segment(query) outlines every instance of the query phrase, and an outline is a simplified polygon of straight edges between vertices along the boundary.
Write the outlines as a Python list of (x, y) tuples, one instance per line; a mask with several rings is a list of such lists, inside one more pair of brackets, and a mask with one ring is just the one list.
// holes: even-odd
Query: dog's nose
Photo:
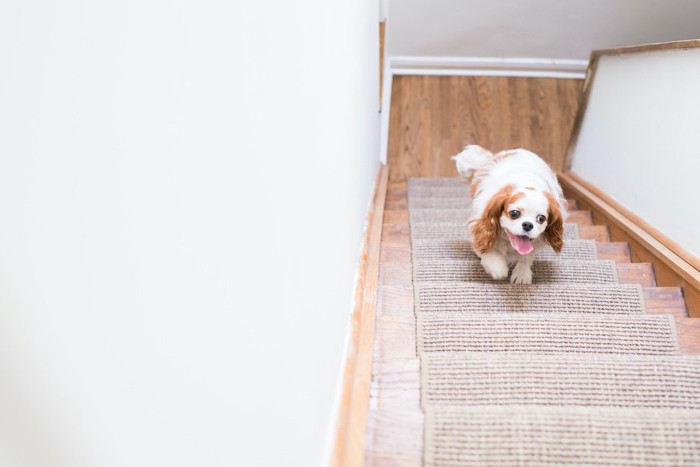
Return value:
[(533, 225), (531, 222), (523, 222), (522, 227), (525, 232), (528, 232), (532, 230), (534, 226)]

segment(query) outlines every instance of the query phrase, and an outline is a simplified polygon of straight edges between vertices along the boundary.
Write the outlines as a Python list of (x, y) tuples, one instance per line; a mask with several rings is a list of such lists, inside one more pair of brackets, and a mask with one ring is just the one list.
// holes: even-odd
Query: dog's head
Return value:
[(511, 184), (500, 189), (488, 202), (482, 214), (481, 218), (473, 220), (472, 233), (472, 240), (475, 250), (482, 254), (490, 251), (496, 240), (505, 234), (514, 250), (523, 255), (530, 254), (534, 250), (533, 240), (541, 238), (553, 248), (555, 252), (560, 253), (563, 247), (564, 223), (561, 204), (551, 193), (531, 187), (516, 190)]

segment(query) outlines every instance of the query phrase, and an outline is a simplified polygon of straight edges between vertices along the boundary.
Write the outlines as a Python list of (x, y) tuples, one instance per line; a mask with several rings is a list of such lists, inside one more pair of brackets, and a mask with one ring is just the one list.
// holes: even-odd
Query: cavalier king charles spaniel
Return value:
[(453, 157), (458, 171), (471, 185), (472, 207), (468, 222), (468, 228), (474, 250), (481, 259), (481, 263), (487, 273), (497, 280), (508, 278), (509, 266), (515, 264), (509, 281), (515, 284), (532, 284), (532, 265), (536, 250), (549, 245), (557, 254), (563, 249), (564, 223), (566, 216), (566, 202), (556, 176), (547, 164), (537, 155), (524, 149), (507, 150), (495, 154), (477, 145), (469, 145), (459, 154)]

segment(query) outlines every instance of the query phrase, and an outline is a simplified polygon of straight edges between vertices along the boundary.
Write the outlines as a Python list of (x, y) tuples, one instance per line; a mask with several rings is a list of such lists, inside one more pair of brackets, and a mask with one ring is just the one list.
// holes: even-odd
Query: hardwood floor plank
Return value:
[(597, 242), (597, 250), (598, 258), (602, 260), (605, 259), (614, 261), (617, 263), (630, 263), (630, 256), (628, 244), (624, 242)]
[(676, 326), (678, 333), (681, 352), (682, 354), (693, 355), (700, 355), (700, 318), (676, 318)]
[(397, 408), (390, 408), (373, 411), (369, 420), (368, 449), (365, 461), (367, 466), (378, 467), (421, 467), (422, 461), (423, 439), (422, 435), (424, 416), (421, 410), (404, 410)]
[(627, 263), (623, 264), (618, 264), (618, 276), (620, 282), (637, 283), (645, 287), (655, 287), (656, 283), (652, 265), (649, 263)]
[(386, 244), (382, 246), (380, 253), (380, 260), (389, 263), (411, 263), (412, 259), (410, 245), (401, 244), (397, 245)]
[(388, 245), (399, 244), (410, 244), (410, 229), (408, 224), (384, 224), (382, 232), (382, 241)]
[(590, 211), (576, 210), (570, 210), (568, 214), (569, 214), (566, 222), (571, 223), (575, 223), (580, 225), (584, 225), (588, 226), (593, 225), (592, 217)]
[(372, 396), (378, 409), (400, 405), (409, 410), (414, 409), (420, 410), (419, 380), (420, 360), (416, 357), (410, 358), (396, 358), (385, 360), (376, 360), (373, 369), (373, 384)]
[(524, 147), (538, 153), (557, 170), (561, 169), (568, 139), (578, 105), (578, 97), (582, 84), (581, 80), (565, 80), (544, 78), (431, 76), (395, 76), (393, 80), (388, 157), (389, 164), (393, 169), (390, 175), (391, 182), (402, 181), (411, 176), (454, 176), (454, 167), (449, 158), (468, 144), (479, 144), (493, 150)]
[(600, 242), (607, 242), (611, 241), (610, 237), (609, 232), (606, 226), (602, 225), (579, 225), (579, 238), (584, 239), (594, 240)]
[(407, 211), (403, 210), (386, 210), (385, 213), (385, 224), (408, 224), (408, 215)]
[(669, 313), (679, 317), (687, 317), (688, 314), (683, 296), (682, 288), (676, 287), (653, 287), (644, 289), (645, 307), (648, 313)]
[(383, 263), (380, 265), (379, 280), (380, 285), (393, 286), (412, 286), (413, 275), (412, 268), (412, 263)]

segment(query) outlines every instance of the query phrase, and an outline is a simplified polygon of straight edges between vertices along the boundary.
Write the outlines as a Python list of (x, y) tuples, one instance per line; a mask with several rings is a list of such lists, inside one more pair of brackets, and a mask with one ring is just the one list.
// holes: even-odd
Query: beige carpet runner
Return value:
[[(535, 260), (532, 267), (533, 275), (533, 283), (538, 284), (546, 283), (595, 284), (614, 284), (618, 281), (615, 263), (609, 260), (597, 261)], [(479, 261), (461, 260), (452, 260), (425, 258), (421, 259), (416, 258), (414, 249), (413, 263), (414, 271), (414, 281), (418, 283), (431, 282), (479, 282), (487, 284), (494, 284), (493, 279), (484, 270)]]
[[(411, 222), (411, 234), (413, 240), (434, 239), (448, 239), (460, 240), (468, 242), (468, 238), (466, 228), (466, 220), (458, 221), (451, 221), (432, 222)], [(577, 224), (565, 224), (565, 239), (571, 240), (579, 238), (579, 230)], [(463, 214), (460, 210), (459, 216)]]
[(494, 281), (484, 271), (470, 247), (465, 224), (469, 206), (468, 188), (457, 178), (410, 178), (408, 187), (418, 351), (421, 367), (421, 406), (425, 412), (424, 463), (431, 466), (506, 465), (700, 465), (700, 358), (680, 355), (674, 319), (670, 316), (646, 314), (641, 286), (618, 284), (616, 264), (598, 259), (595, 241), (578, 240), (578, 226), (566, 224), (567, 243), (561, 256), (547, 250), (538, 253), (533, 266), (533, 285), (512, 285), (505, 281)]

